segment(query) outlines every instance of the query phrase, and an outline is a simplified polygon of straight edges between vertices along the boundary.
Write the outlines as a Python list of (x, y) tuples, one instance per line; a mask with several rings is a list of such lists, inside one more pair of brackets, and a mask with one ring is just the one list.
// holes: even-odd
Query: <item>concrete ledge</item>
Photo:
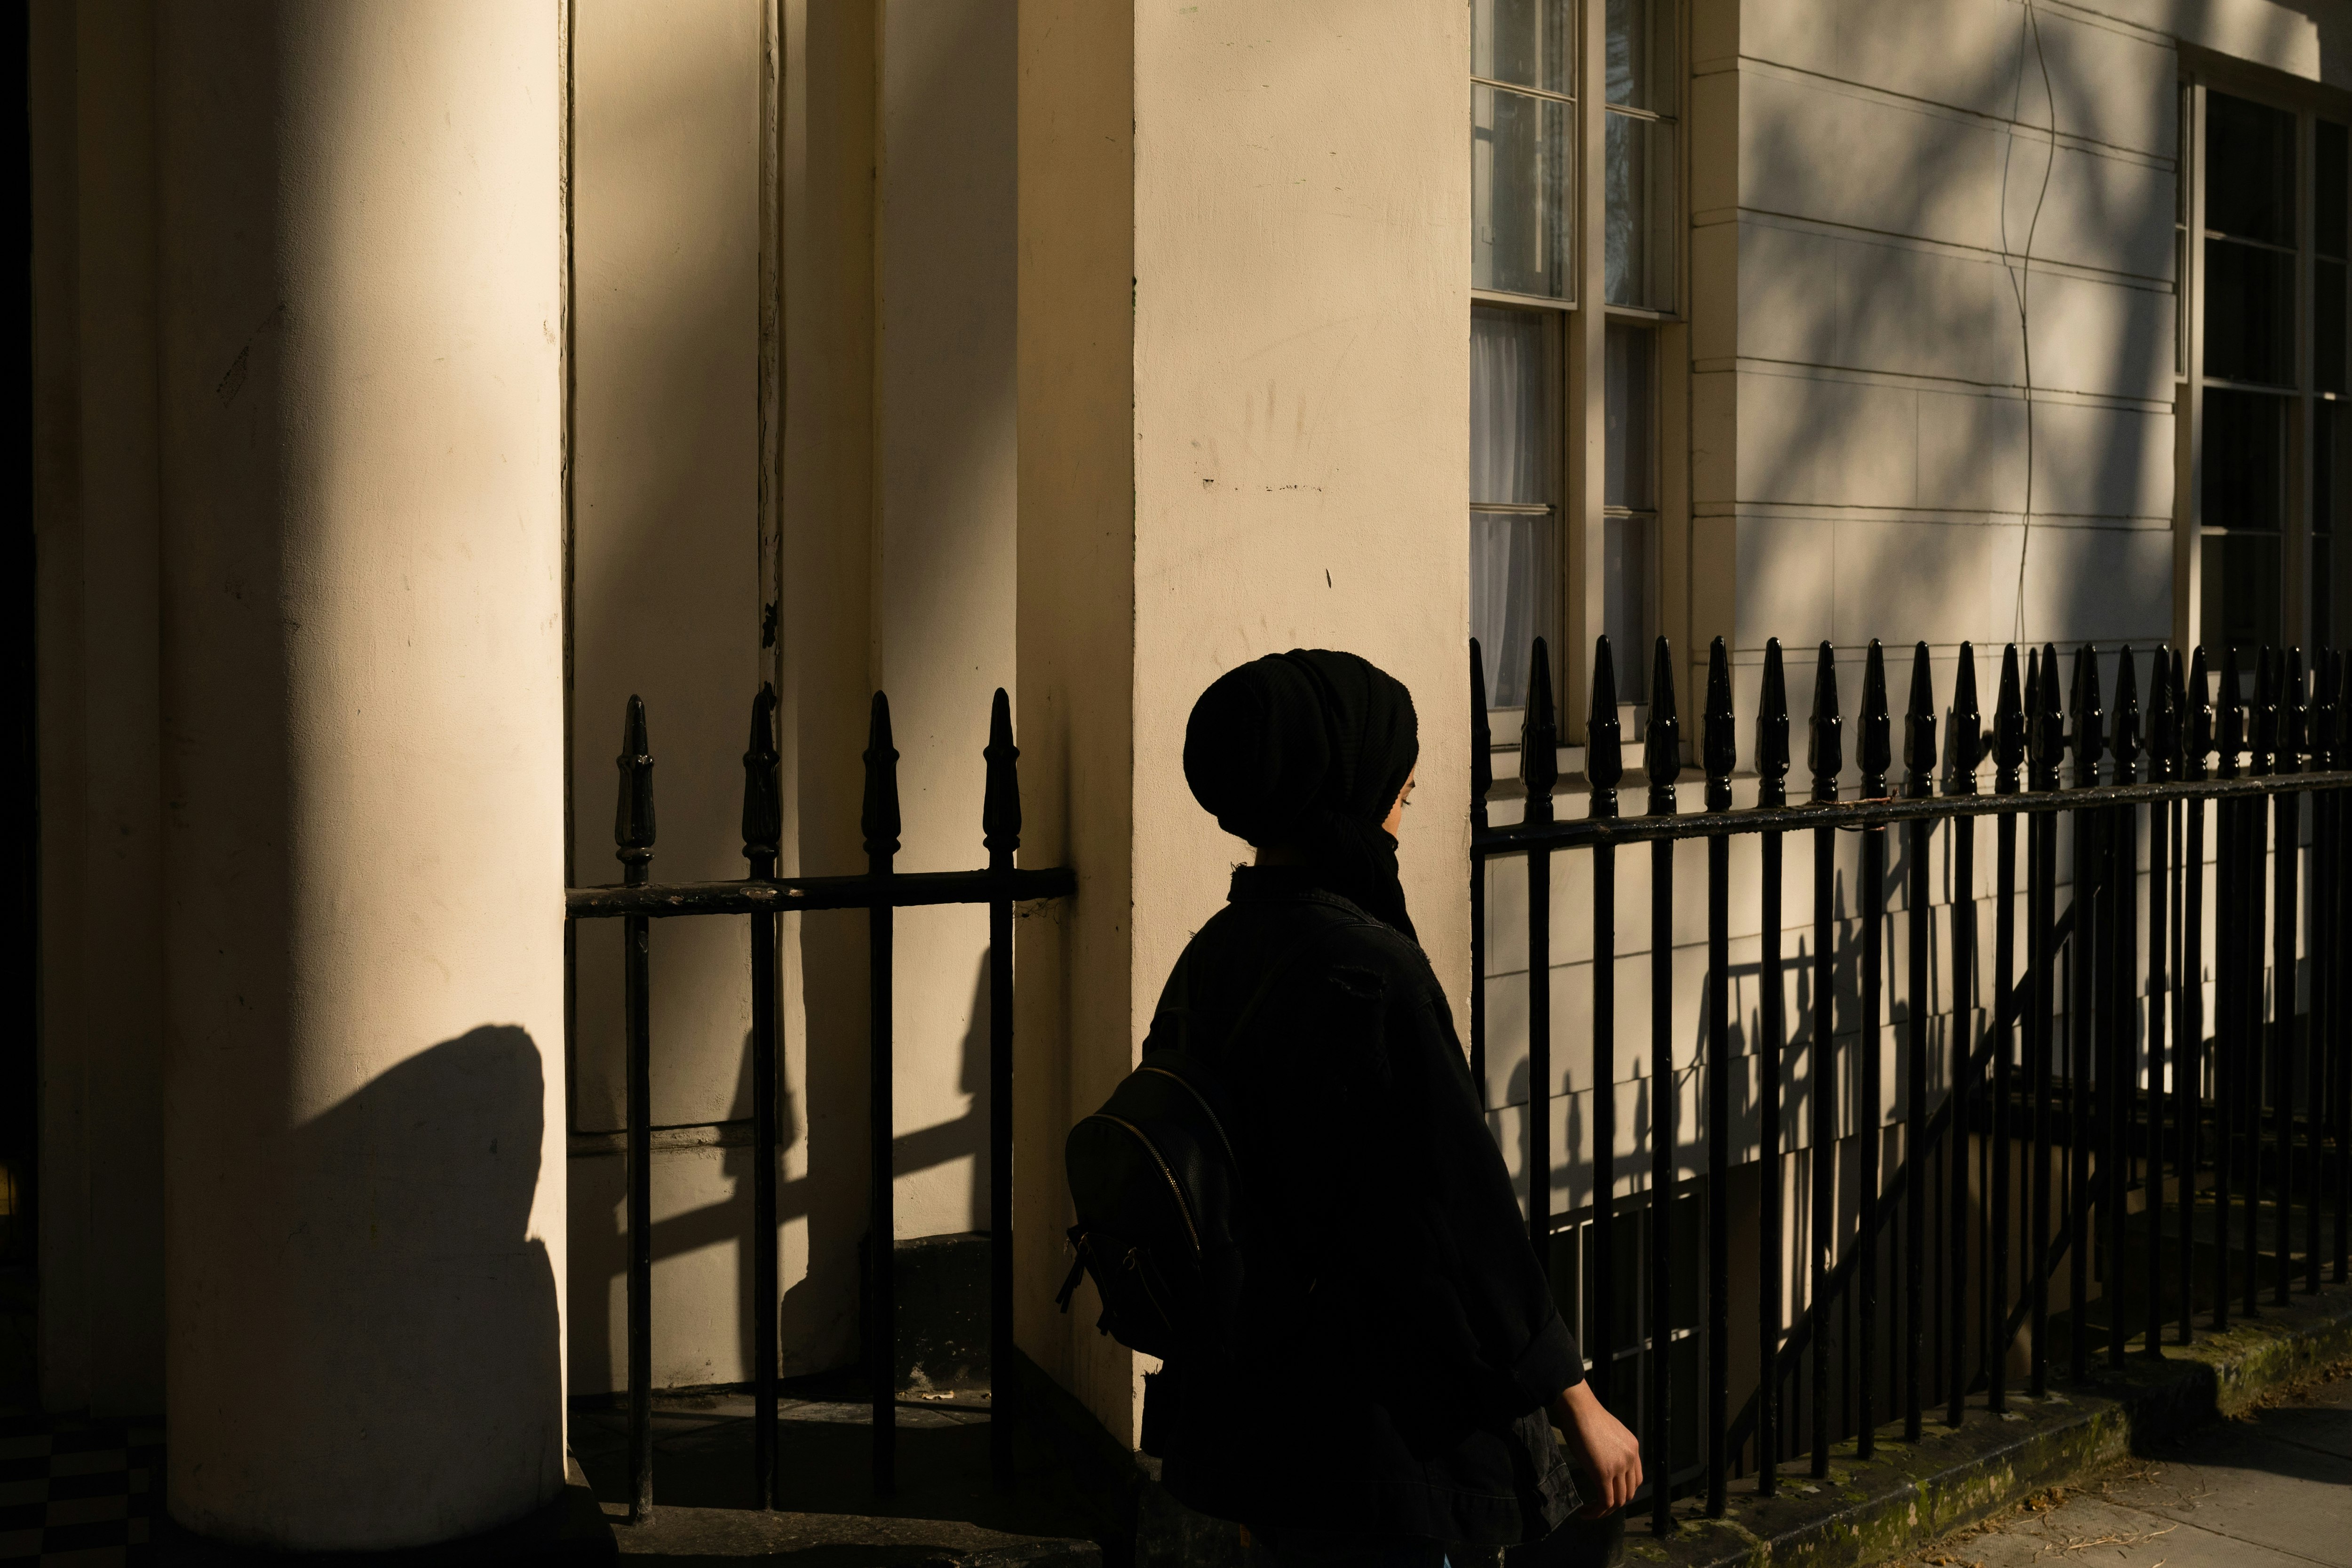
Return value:
[[(2011, 1394), (2009, 1411), (1997, 1417), (1975, 1396), (1959, 1428), (1946, 1426), (1935, 1410), (1919, 1444), (1902, 1442), (1900, 1421), (1879, 1429), (1873, 1460), (1856, 1461), (1850, 1443), (1833, 1456), (1826, 1479), (1812, 1479), (1803, 1458), (1780, 1475), (1778, 1497), (1759, 1498), (1752, 1478), (1734, 1485), (1726, 1518), (1706, 1520), (1696, 1499), (1676, 1506), (1677, 1531), (1663, 1542), (1635, 1528), (1627, 1543), (1631, 1560), (1681, 1568), (1853, 1568), (1898, 1556), (2151, 1442), (2250, 1406), (2264, 1394), (2352, 1354), (2352, 1287), (2337, 1286), (2212, 1334), (2200, 1331), (2194, 1345), (2167, 1345), (2158, 1360), (2135, 1344), (2127, 1367), (2096, 1369), (2085, 1383), (2059, 1386), (2042, 1402)], [(2061, 1319), (2051, 1334), (2053, 1346), (2066, 1343)]]

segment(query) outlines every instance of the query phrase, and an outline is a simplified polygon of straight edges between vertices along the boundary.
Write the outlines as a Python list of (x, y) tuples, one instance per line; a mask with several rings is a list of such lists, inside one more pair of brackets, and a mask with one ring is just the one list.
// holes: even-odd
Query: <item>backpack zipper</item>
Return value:
[(1101, 1120), (1124, 1129), (1139, 1142), (1150, 1154), (1174, 1198), (1181, 1216), (1183, 1220), (1197, 1259), (1202, 1249), (1188, 1203), (1166, 1160), (1149, 1136), (1139, 1128), (1119, 1118), (1098, 1112), (1091, 1120)]
[(1238, 1177), (1239, 1162), (1229, 1137), (1212, 1106), (1201, 1090), (1180, 1074), (1164, 1068), (1145, 1065), (1137, 1069), (1164, 1076), (1180, 1084), (1199, 1104), (1212, 1126), (1216, 1131), (1228, 1159), (1232, 1163)]

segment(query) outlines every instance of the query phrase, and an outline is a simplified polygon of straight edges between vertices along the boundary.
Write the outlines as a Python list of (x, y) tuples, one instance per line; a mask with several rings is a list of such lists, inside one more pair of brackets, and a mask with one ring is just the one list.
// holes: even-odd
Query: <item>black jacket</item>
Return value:
[[(1486, 1127), (1441, 988), (1419, 946), (1291, 868), (1239, 868), (1228, 904), (1193, 939), (1165, 990), (1146, 1048), (1186, 1044), (1217, 1070), (1244, 1181), (1244, 1291), (1240, 1349), (1218, 1364), (1171, 1364), (1150, 1381), (1144, 1426), (1171, 1493), (1200, 1511), (1255, 1525), (1406, 1534), (1495, 1546), (1542, 1538), (1578, 1505), (1543, 1407), (1582, 1375), (1580, 1356), (1537, 1263), (1501, 1153)], [(1239, 1037), (1234, 1024), (1258, 999)]]

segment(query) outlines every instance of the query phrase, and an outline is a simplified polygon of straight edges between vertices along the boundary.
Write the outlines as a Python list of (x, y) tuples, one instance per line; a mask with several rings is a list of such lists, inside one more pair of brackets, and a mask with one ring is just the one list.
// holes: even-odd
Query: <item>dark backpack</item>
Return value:
[[(1092, 1276), (1103, 1306), (1097, 1327), (1128, 1347), (1165, 1360), (1177, 1353), (1218, 1356), (1229, 1346), (1239, 1312), (1243, 1280), (1244, 1185), (1228, 1128), (1230, 1100), (1221, 1079), (1190, 1040), (1189, 947), (1151, 1035), (1172, 1010), (1179, 1045), (1150, 1049), (1098, 1110), (1076, 1122), (1065, 1143), (1066, 1173), (1078, 1222), (1067, 1233), (1077, 1255), (1056, 1300), (1066, 1312), (1082, 1274)], [(1224, 1046), (1240, 1039), (1278, 978), (1323, 937), (1345, 927), (1377, 923), (1335, 910), (1334, 916), (1273, 961), (1235, 1022)]]

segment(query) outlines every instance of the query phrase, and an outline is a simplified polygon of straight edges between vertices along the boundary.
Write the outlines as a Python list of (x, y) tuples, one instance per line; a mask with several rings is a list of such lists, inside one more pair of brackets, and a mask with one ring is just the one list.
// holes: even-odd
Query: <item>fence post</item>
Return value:
[[(1674, 840), (1663, 837), (1653, 843), (1651, 958), (1652, 1059), (1649, 1089), (1651, 1102), (1652, 1175), (1650, 1194), (1651, 1419), (1648, 1425), (1653, 1454), (1645, 1468), (1653, 1479), (1653, 1529), (1660, 1536), (1672, 1532), (1671, 1363), (1671, 1208), (1676, 1169), (1672, 1015)], [(1682, 767), (1672, 656), (1666, 637), (1656, 637), (1643, 754), (1649, 783), (1647, 806), (1651, 816), (1675, 816), (1676, 782)]]
[[(2078, 1382), (2087, 1377), (2089, 1358), (2088, 1294), (2091, 1256), (2094, 1249), (2092, 1163), (2095, 1056), (2112, 1040), (2112, 1010), (2102, 1004), (2111, 966), (2106, 938), (2105, 815), (2095, 808), (2073, 811), (2074, 834), (2072, 904), (2076, 960), (2072, 972), (2067, 1016), (2068, 1069), (2069, 1346), (2071, 1377)], [(2074, 788), (2095, 787), (2104, 739), (2095, 651), (2087, 643), (2075, 650), (2071, 697)]]
[[(777, 956), (776, 914), (762, 910), (750, 915), (754, 1186), (753, 1299), (755, 1427), (754, 1437), (755, 1499), (760, 1510), (772, 1509), (776, 1487), (777, 1405), (780, 1292), (776, 1164), (779, 1142), (776, 978)], [(764, 682), (753, 700), (749, 747), (743, 756), (745, 787), (740, 826), (750, 880), (773, 879), (781, 847), (782, 809), (773, 717), (776, 693)]]
[[(2031, 1396), (2046, 1397), (2052, 1176), (2051, 1076), (2053, 1064), (2054, 1016), (2056, 817), (2053, 812), (2036, 812), (2029, 820), (2029, 893), (2032, 936), (2029, 1055), (2032, 1093), (2033, 1166), (2030, 1200), (2032, 1209), (2030, 1231), (2032, 1284)], [(2064, 747), (2064, 721), (2059, 707), (2055, 645), (2047, 642), (2029, 658), (2026, 696), (2031, 784), (2036, 793), (2057, 792)]]
[[(1707, 927), (1708, 956), (1706, 1097), (1708, 1162), (1708, 1345), (1707, 1516), (1722, 1517), (1727, 1500), (1729, 1194), (1729, 1039), (1728, 865), (1730, 837), (1727, 830), (1707, 837)], [(1720, 636), (1712, 640), (1702, 729), (1701, 758), (1705, 779), (1705, 805), (1709, 812), (1728, 812), (1733, 803), (1731, 778), (1736, 763), (1736, 728), (1726, 642)], [(1769, 1363), (1759, 1368), (1759, 1376), (1769, 1375)]]
[[(1828, 1345), (1828, 1285), (1837, 1229), (1835, 1195), (1838, 1130), (1834, 1029), (1835, 966), (1834, 949), (1835, 828), (1814, 829), (1812, 1014), (1810, 1047), (1812, 1098), (1808, 1174), (1811, 1194), (1810, 1306), (1814, 1327), (1812, 1335), (1811, 1475), (1817, 1479), (1827, 1478), (1832, 1431)], [(1813, 802), (1835, 802), (1843, 763), (1842, 721), (1832, 645), (1825, 639), (1820, 644), (1809, 732), (1808, 762)], [(1842, 1340), (1841, 1357), (1846, 1369), (1845, 1386), (1851, 1390), (1852, 1345)]]
[[(2136, 920), (2137, 867), (2137, 808), (2126, 802), (2109, 813), (2108, 852), (2110, 898), (2105, 931), (2112, 983), (2102, 994), (2102, 1005), (2113, 1012), (2106, 1064), (2106, 1128), (2103, 1157), (2110, 1163), (2105, 1186), (2109, 1356), (2112, 1366), (2125, 1365), (2126, 1331), (2122, 1310), (2123, 1251), (2132, 1162), (2129, 1131), (2138, 1091), (2138, 1054), (2133, 1035), (2137, 1002)], [(2110, 719), (2113, 784), (2135, 783), (2140, 735), (2135, 654), (2127, 643), (2120, 649), (2115, 703)], [(2148, 1187), (2150, 1223), (2160, 1211), (2155, 1186)]]
[[(1013, 1190), (1013, 901), (1002, 888), (989, 901), (991, 1263), (991, 1451), (994, 1479), (1000, 1488), (1010, 1487), (1014, 1480), (1013, 1431), (1018, 1396), (1015, 1390)], [(1007, 878), (1015, 868), (1023, 819), (1008, 693), (1001, 687), (992, 695), (989, 740), (984, 749), (983, 843), (991, 873)]]
[(1491, 732), (1487, 710), (1488, 699), (1481, 645), (1475, 637), (1469, 641), (1471, 715), (1470, 813), (1474, 850), (1471, 860), (1469, 899), (1472, 978), (1468, 996), (1470, 1071), (1482, 1112), (1489, 1108), (1490, 1095), (1486, 1076), (1486, 885), (1488, 863), (1476, 854), (1476, 847), (1490, 829), (1488, 797), (1493, 784)]
[[(1614, 1064), (1614, 846), (1602, 841), (1593, 846), (1593, 1184), (1592, 1270), (1582, 1315), (1592, 1351), (1591, 1374), (1596, 1384), (1596, 1396), (1606, 1405), (1613, 1397), (1615, 1296), (1614, 1137), (1616, 1125)], [(1596, 637), (1591, 700), (1588, 710), (1586, 761), (1590, 816), (1613, 819), (1619, 812), (1618, 786), (1622, 777), (1622, 731), (1610, 641), (1605, 635)]]
[[(1965, 1373), (1970, 1115), (1982, 1075), (1974, 1068), (1975, 905), (1973, 862), (1978, 829), (1976, 818), (1954, 817), (1950, 971), (1954, 1014), (1948, 1055), (1950, 1060), (1948, 1197), (1946, 1308), (1948, 1317), (1945, 1347), (1947, 1423), (1956, 1427), (1962, 1422), (1968, 1380)], [(1964, 640), (1958, 650), (1953, 704), (1948, 711), (1945, 789), (1947, 795), (1971, 796), (1978, 793), (1977, 771), (1984, 754), (1972, 645)]]
[[(649, 1052), (649, 921), (635, 914), (624, 919), (628, 1271), (626, 1291), (631, 1523), (646, 1522), (653, 1512), (653, 1474), (650, 1416), (650, 1277), (651, 1266)], [(633, 694), (627, 704), (622, 749), (615, 762), (621, 775), (615, 818), (616, 858), (623, 863), (625, 883), (635, 887), (648, 882), (656, 835), (651, 757), (643, 700)]]
[[(2272, 796), (2274, 847), (2273, 867), (2273, 914), (2272, 1059), (2273, 1066), (2273, 1131), (2278, 1173), (2273, 1197), (2275, 1304), (2291, 1303), (2296, 1152), (2296, 952), (2302, 793), (2283, 791)], [(2282, 648), (2273, 655), (2273, 772), (2281, 776), (2299, 773), (2304, 725), (2301, 650)]]
[[(2152, 1357), (2161, 1357), (2164, 1319), (2163, 1247), (2167, 1008), (2178, 971), (2168, 963), (2171, 911), (2168, 906), (2177, 815), (2171, 802), (2149, 809), (2149, 870), (2147, 1006), (2148, 1010), (2147, 1184), (2148, 1204), (2147, 1352)], [(2180, 714), (2167, 648), (2158, 646), (2151, 663), (2149, 769), (2150, 782), (2177, 782), (2180, 776)], [(2176, 1114), (2173, 1144), (2179, 1185), (2179, 1215), (2185, 1227), (2194, 1212), (2189, 1201), (2193, 1173), (2179, 1165), (2179, 1121)], [(2175, 1031), (2171, 1066), (2176, 1097), (2184, 1048)]]
[[(1931, 824), (1923, 817), (1906, 825), (1906, 1020), (1905, 1163), (1909, 1170), (1906, 1191), (1905, 1278), (1905, 1440), (1917, 1442), (1923, 1428), (1922, 1373), (1925, 1349), (1926, 1259), (1928, 1249), (1927, 1177), (1932, 1167), (1927, 1140), (1927, 1041), (1930, 1005), (1928, 963), (1931, 904), (1928, 861)], [(1932, 797), (1937, 756), (1935, 710), (1927, 644), (1916, 642), (1905, 726), (1906, 796), (1921, 799)]]
[[(2012, 1117), (2018, 1030), (2015, 996), (2017, 813), (2003, 812), (1997, 817), (1995, 1016), (1990, 1310), (1986, 1312), (1988, 1406), (1996, 1415), (2007, 1410), (2008, 1356), (2013, 1339), (2010, 1332), (2009, 1266), (2012, 1251)], [(1994, 734), (1996, 795), (2017, 795), (2025, 757), (2027, 728), (2016, 644), (2005, 646), (1997, 693)]]
[[(1550, 891), (1548, 848), (1535, 846), (1528, 851), (1528, 1224), (1530, 1239), (1540, 1267), (1549, 1273), (1551, 1232), (1549, 1202), (1552, 1164), (1549, 1110), (1551, 1095), (1549, 962)], [(1519, 764), (1525, 793), (1523, 821), (1532, 824), (1551, 822), (1554, 815), (1553, 791), (1558, 780), (1558, 736), (1546, 638), (1533, 638), (1528, 689), (1523, 720)]]
[[(1783, 835), (1776, 829), (1761, 836), (1760, 1121), (1759, 1311), (1759, 1386), (1757, 1433), (1759, 1496), (1776, 1496), (1778, 1464), (1783, 1441), (1780, 1362), (1783, 1316), (1781, 1286), (1785, 1227), (1782, 1212), (1782, 1054), (1786, 1041), (1780, 933)], [(1753, 753), (1759, 808), (1785, 806), (1790, 763), (1790, 727), (1781, 646), (1772, 637), (1766, 646)]]
[[(894, 909), (885, 900), (869, 908), (869, 1162), (868, 1305), (866, 1348), (871, 1387), (873, 1483), (877, 1494), (889, 1495), (895, 1485), (895, 1264), (893, 1009)], [(870, 876), (890, 877), (901, 825), (889, 710), (886, 695), (877, 691), (872, 699), (861, 826)]]
[[(1860, 1367), (1856, 1458), (1873, 1458), (1877, 1420), (1878, 1261), (1879, 1202), (1882, 1196), (1885, 1121), (1882, 1054), (1885, 1036), (1884, 946), (1885, 927), (1885, 828), (1870, 824), (1863, 828), (1860, 901), (1864, 931), (1861, 961), (1861, 1082), (1857, 1121), (1861, 1162), (1858, 1333)], [(1861, 799), (1886, 799), (1893, 755), (1882, 644), (1874, 637), (1868, 646), (1857, 739)]]

